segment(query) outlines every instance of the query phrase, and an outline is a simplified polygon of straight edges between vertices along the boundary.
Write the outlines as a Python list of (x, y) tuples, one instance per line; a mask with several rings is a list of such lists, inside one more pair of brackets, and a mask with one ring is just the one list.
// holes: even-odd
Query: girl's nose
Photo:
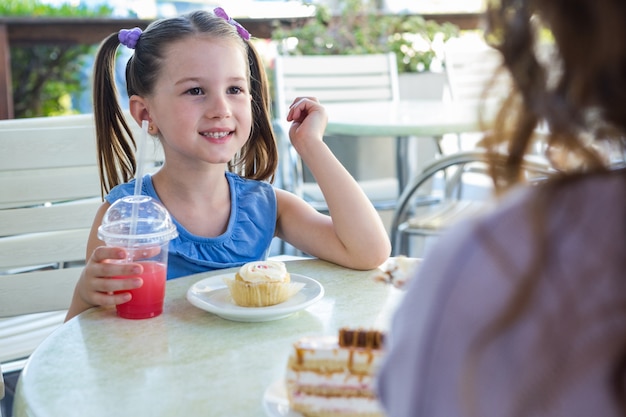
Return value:
[(207, 117), (214, 118), (225, 118), (230, 116), (231, 112), (229, 104), (227, 98), (225, 94), (214, 94), (209, 101), (207, 111), (206, 110)]

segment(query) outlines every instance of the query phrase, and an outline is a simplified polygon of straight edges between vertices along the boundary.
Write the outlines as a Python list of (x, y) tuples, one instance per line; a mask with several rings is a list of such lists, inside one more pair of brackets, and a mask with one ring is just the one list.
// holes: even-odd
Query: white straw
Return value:
[[(144, 156), (148, 138), (148, 128), (149, 122), (146, 120), (142, 120), (142, 134), (140, 139), (137, 144), (138, 149), (137, 154), (137, 166), (135, 180), (134, 196), (141, 195), (143, 177), (144, 163)], [(132, 205), (131, 222), (130, 235), (136, 235), (138, 211), (138, 204), (136, 203)]]
[(137, 156), (137, 160), (136, 181), (134, 191), (134, 195), (140, 195), (142, 186), (144, 166), (144, 161), (145, 149), (147, 144), (148, 136), (148, 128), (149, 122), (146, 120), (142, 120), (142, 134), (140, 139), (137, 144), (138, 149)]

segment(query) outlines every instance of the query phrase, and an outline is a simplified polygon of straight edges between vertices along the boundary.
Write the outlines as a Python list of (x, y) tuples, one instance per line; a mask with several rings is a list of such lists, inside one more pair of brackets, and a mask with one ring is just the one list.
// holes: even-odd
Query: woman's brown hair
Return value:
[(517, 183), (521, 176), (523, 157), (531, 151), (539, 123), (545, 123), (549, 130), (543, 136), (550, 155), (569, 161), (570, 165), (557, 167), (560, 172), (575, 171), (604, 171), (608, 166), (595, 145), (612, 141), (621, 146), (626, 125), (626, 45), (619, 41), (626, 35), (626, 3), (607, 0), (509, 0), (495, 1), (491, 0), (486, 15), (487, 28), (485, 36), (488, 42), (501, 53), (505, 70), (512, 76), (513, 92), (506, 100), (484, 142), (494, 154), (505, 145), (508, 161), (504, 169), (492, 172), (498, 186), (506, 188)]
[[(472, 385), (481, 356), (495, 340), (516, 324), (529, 309), (545, 275), (544, 267), (554, 254), (551, 249), (555, 244), (547, 223), (547, 214), (567, 186), (589, 176), (607, 176), (620, 175), (601, 152), (608, 143), (623, 152), (626, 133), (626, 29), (626, 2), (619, 0), (503, 0), (489, 2), (486, 14), (486, 40), (502, 54), (503, 69), (511, 75), (513, 91), (503, 104), (491, 129), (487, 132), (484, 142), (491, 156), (491, 172), (497, 190), (504, 191), (523, 181), (523, 160), (532, 151), (539, 125), (547, 127), (541, 135), (549, 157), (555, 166), (555, 174), (537, 187), (531, 204), (532, 260), (515, 280), (515, 289), (505, 308), (479, 333), (468, 358), (465, 389), (471, 409), (475, 405)], [(553, 330), (554, 320), (560, 313), (574, 317), (579, 313), (574, 296), (565, 290), (544, 324), (537, 324), (547, 346), (541, 359), (546, 367), (540, 383), (518, 394), (513, 415), (531, 415), (555, 399), (566, 378), (586, 366), (579, 356), (569, 362), (567, 345), (572, 339), (560, 340)], [(626, 415), (626, 335), (614, 334), (610, 346), (600, 346), (600, 354), (584, 356), (596, 360), (603, 354), (610, 357), (611, 381), (607, 381), (622, 415)], [(512, 262), (492, 238), (490, 230), (480, 230), (482, 242), (505, 269)], [(605, 318), (626, 320), (626, 306), (604, 306)], [(572, 338), (586, 325), (579, 322), (576, 327), (569, 323)], [(499, 156), (504, 151), (506, 162), (502, 166)]]

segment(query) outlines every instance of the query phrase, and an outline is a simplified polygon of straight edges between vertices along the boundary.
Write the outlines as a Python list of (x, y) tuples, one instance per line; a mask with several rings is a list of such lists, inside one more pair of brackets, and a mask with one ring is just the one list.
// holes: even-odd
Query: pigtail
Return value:
[(94, 116), (95, 123), (100, 180), (102, 197), (106, 194), (116, 185), (127, 182), (133, 178), (136, 167), (135, 153), (136, 145), (130, 129), (125, 119), (117, 98), (117, 89), (115, 85), (114, 68), (117, 49), (119, 45), (118, 34), (113, 33), (103, 41), (98, 51), (94, 65), (93, 94)]
[(278, 153), (276, 141), (271, 122), (271, 103), (268, 80), (262, 61), (254, 47), (248, 42), (247, 50), (250, 72), (250, 80), (252, 99), (252, 112), (253, 124), (250, 139), (242, 151), (243, 177), (259, 180), (269, 180), (273, 182), (278, 160)]

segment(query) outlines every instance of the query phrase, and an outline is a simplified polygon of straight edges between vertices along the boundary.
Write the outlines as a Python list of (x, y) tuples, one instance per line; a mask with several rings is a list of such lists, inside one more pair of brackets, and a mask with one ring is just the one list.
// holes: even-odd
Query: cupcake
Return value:
[(232, 298), (236, 305), (246, 307), (261, 307), (273, 305), (284, 302), (302, 288), (303, 284), (290, 282), (290, 276), (284, 263), (280, 261), (273, 261), (272, 260), (251, 262), (243, 265), (236, 274), (234, 279), (226, 279), (224, 280), (228, 286)]

